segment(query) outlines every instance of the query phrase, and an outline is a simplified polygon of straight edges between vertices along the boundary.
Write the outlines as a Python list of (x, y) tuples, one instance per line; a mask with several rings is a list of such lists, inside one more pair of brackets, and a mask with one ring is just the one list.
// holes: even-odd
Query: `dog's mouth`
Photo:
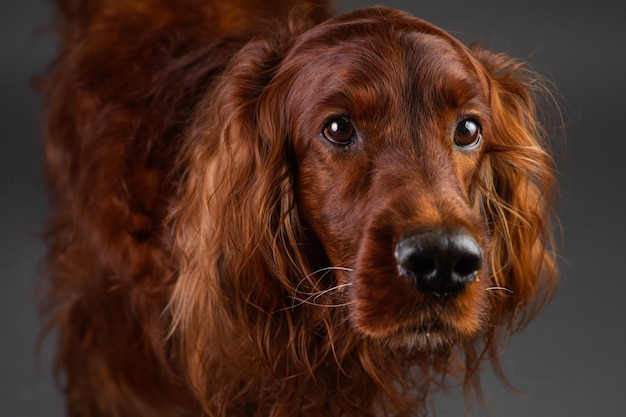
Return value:
[(408, 332), (418, 334), (434, 334), (441, 333), (445, 331), (445, 327), (440, 321), (436, 320), (432, 320), (418, 325), (412, 325), (407, 328)]
[(439, 319), (432, 319), (417, 323), (413, 323), (400, 327), (385, 338), (391, 347), (411, 350), (428, 351), (434, 351), (448, 348), (456, 343), (460, 337), (459, 332)]
[(437, 350), (453, 343), (453, 333), (444, 324), (436, 320), (418, 324), (414, 324), (400, 328), (400, 329), (392, 334), (390, 338), (390, 344), (396, 346), (400, 345), (411, 350), (415, 349), (420, 350)]

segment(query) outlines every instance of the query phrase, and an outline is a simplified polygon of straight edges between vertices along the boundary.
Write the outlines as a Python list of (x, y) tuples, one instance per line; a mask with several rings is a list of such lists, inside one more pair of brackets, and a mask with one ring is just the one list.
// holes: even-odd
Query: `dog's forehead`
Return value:
[[(461, 42), (444, 31), (429, 23), (397, 10), (376, 7), (353, 12), (329, 20), (300, 35), (284, 58), (282, 67), (290, 74), (307, 74), (306, 79), (327, 78), (349, 71), (355, 76), (374, 77), (378, 75), (412, 76), (426, 68), (437, 71), (439, 77), (450, 76), (464, 78), (476, 69), (468, 50)], [(406, 71), (400, 75), (397, 71)], [(478, 78), (479, 74), (470, 74)]]
[(366, 9), (361, 9), (332, 18), (310, 29), (303, 37), (304, 41), (314, 40), (331, 43), (339, 38), (343, 39), (358, 38), (375, 33), (416, 32), (433, 35), (448, 39), (451, 43), (462, 45), (459, 41), (440, 28), (430, 23), (398, 10), (381, 7), (374, 7)]
[[(302, 103), (313, 104), (322, 100), (339, 98), (344, 102), (352, 102), (355, 97), (359, 97), (363, 108), (378, 107), (382, 104), (405, 99), (410, 96), (412, 100), (425, 99), (435, 106), (455, 106), (480, 93), (481, 77), (473, 64), (465, 46), (441, 30), (425, 22), (406, 14), (386, 9), (376, 9), (382, 15), (364, 18), (360, 14), (344, 16), (319, 25), (301, 36), (283, 62), (282, 75), (290, 79), (290, 90), (296, 91), (298, 100)], [(372, 101), (369, 106), (363, 100)]]
[[(423, 20), (417, 18), (407, 13), (382, 7), (367, 8), (333, 18), (316, 26), (299, 36), (290, 54), (298, 55), (312, 52), (318, 54), (325, 52), (332, 52), (338, 49), (351, 49), (355, 53), (359, 53), (359, 46), (366, 49), (379, 48), (379, 53), (384, 53), (387, 48), (406, 48), (412, 46), (419, 49), (427, 49), (431, 46), (461, 55), (465, 55), (466, 49), (461, 42), (443, 30)], [(414, 42), (420, 38), (429, 39), (431, 42)]]

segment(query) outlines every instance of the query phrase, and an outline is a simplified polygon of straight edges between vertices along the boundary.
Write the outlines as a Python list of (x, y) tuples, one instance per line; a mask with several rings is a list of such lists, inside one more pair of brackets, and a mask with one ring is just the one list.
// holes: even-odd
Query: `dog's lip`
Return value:
[(443, 322), (437, 319), (433, 319), (425, 321), (418, 323), (409, 325), (405, 327), (405, 332), (409, 333), (418, 334), (437, 334), (446, 332), (446, 327)]
[(391, 346), (395, 346), (404, 349), (420, 351), (435, 351), (446, 347), (453, 343), (455, 339), (455, 332), (441, 320), (434, 319), (431, 319), (403, 325), (395, 333), (388, 338)]

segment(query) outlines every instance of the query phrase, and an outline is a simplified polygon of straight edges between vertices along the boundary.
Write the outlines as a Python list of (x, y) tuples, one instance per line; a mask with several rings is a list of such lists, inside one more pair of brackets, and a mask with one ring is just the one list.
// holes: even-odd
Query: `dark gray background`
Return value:
[[(556, 417), (587, 416), (623, 416), (626, 397), (626, 337), (624, 292), (626, 288), (625, 166), (626, 118), (626, 15), (619, 1), (505, 1), (465, 0), (436, 2), (387, 0), (377, 2), (408, 11), (449, 31), (467, 42), (477, 40), (489, 48), (528, 60), (532, 66), (555, 81), (565, 104), (567, 142), (554, 144), (561, 175), (563, 194), (559, 211), (564, 232), (560, 248), (562, 281), (554, 302), (526, 331), (513, 339), (503, 361), (510, 377), (526, 397), (518, 397), (508, 392), (487, 372), (484, 389), (494, 416)], [(39, 324), (31, 298), (44, 248), (37, 236), (47, 209), (40, 168), (39, 101), (29, 87), (29, 79), (43, 68), (55, 48), (46, 28), (51, 9), (43, 0), (4, 0), (0, 6), (0, 291), (0, 417), (38, 416), (61, 417), (63, 403), (50, 375), (50, 348), (45, 346), (38, 365), (34, 350)], [(454, 392), (451, 397), (438, 400), (438, 416), (462, 416), (459, 394)], [(339, 1), (342, 11), (372, 5), (377, 1)], [(482, 416), (485, 410), (474, 409), (471, 415)]]

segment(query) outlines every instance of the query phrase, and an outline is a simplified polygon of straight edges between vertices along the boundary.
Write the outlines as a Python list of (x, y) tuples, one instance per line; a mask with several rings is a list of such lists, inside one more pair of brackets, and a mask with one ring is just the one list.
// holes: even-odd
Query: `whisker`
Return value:
[[(295, 308), (305, 304), (321, 307), (335, 308), (349, 305), (349, 303), (327, 304), (320, 304), (316, 301), (324, 295), (334, 291), (336, 291), (351, 285), (351, 283), (345, 283), (323, 290), (310, 293), (300, 292), (299, 287), (313, 276), (317, 274), (324, 273), (315, 284), (315, 287), (328, 271), (343, 271), (352, 272), (353, 268), (341, 267), (332, 267), (325, 267), (312, 272), (299, 281), (294, 290), (292, 298), (293, 302), (291, 306), (276, 310), (278, 312)], [(302, 298), (298, 297), (299, 293), (307, 298)]]
[[(299, 289), (300, 285), (316, 274), (323, 272), (327, 272), (337, 270), (351, 272), (354, 270), (352, 268), (340, 267), (336, 267), (330, 266), (332, 267), (325, 267), (312, 272), (304, 277), (303, 279), (299, 281), (297, 285), (294, 289), (294, 299), (296, 299), (295, 294), (299, 293)], [(325, 274), (320, 277), (320, 281), (325, 275)], [(315, 284), (319, 283), (319, 279)]]
[(312, 272), (303, 278), (298, 285), (313, 276), (321, 272), (326, 272), (336, 270), (351, 272), (353, 272), (353, 268), (341, 267), (337, 267), (332, 266), (328, 267), (325, 267)]
[(513, 294), (515, 293), (511, 290), (505, 287), (497, 286), (493, 286), (491, 287), (485, 288), (485, 291), (503, 291), (507, 292), (511, 294)]
[(352, 283), (344, 283), (325, 290), (320, 291), (317, 294), (311, 294), (312, 297), (314, 295), (313, 300), (314, 304), (317, 305), (317, 299), (326, 294), (330, 292), (338, 290), (352, 285)]

